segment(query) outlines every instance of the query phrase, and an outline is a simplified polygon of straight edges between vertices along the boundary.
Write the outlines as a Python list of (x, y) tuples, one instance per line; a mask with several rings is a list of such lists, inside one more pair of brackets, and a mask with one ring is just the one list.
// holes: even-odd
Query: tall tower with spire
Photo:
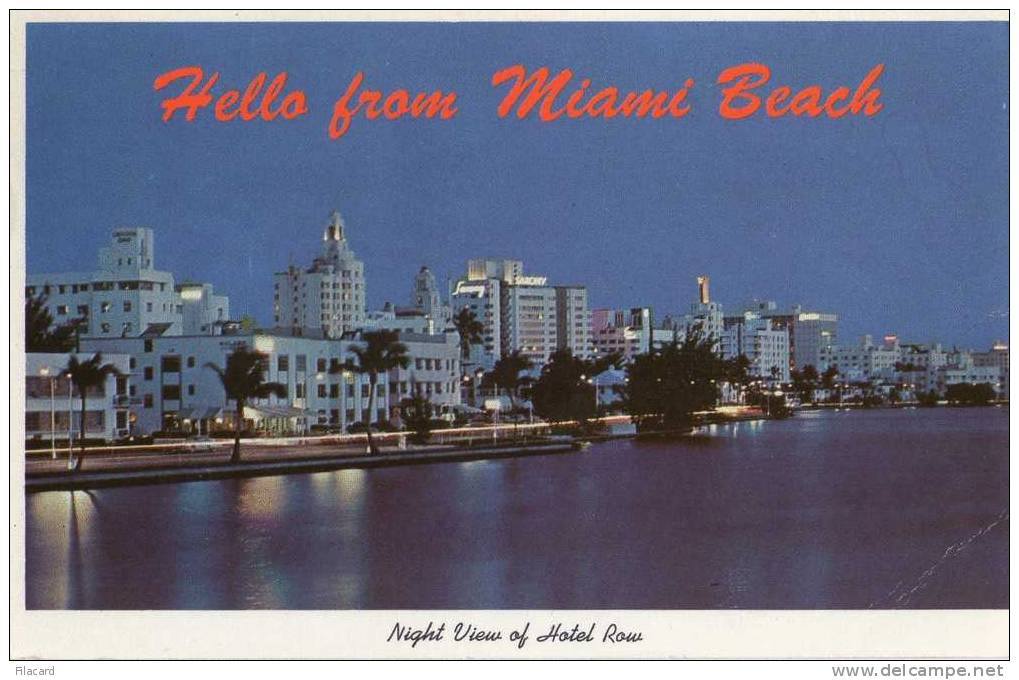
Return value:
[(314, 259), (308, 268), (290, 266), (286, 271), (276, 273), (274, 277), (274, 322), (277, 327), (290, 329), (298, 333), (313, 335), (321, 333), (329, 337), (340, 337), (345, 333), (363, 328), (366, 308), (364, 268), (363, 262), (356, 258), (346, 239), (346, 225), (339, 211), (333, 210), (324, 229), (322, 255)]

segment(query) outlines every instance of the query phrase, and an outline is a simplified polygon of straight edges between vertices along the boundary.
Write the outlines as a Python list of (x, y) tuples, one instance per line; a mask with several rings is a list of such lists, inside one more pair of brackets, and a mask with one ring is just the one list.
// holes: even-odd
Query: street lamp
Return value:
[(51, 458), (56, 460), (55, 437), (55, 386), (54, 379), (50, 374), (50, 369), (47, 365), (40, 369), (40, 375), (49, 378), (50, 396), (50, 429), (51, 451)]

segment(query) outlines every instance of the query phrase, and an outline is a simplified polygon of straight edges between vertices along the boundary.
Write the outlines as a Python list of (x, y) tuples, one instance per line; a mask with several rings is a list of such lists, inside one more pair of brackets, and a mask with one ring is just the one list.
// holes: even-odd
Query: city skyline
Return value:
[[(321, 228), (334, 206), (345, 215), (353, 248), (365, 263), (369, 308), (405, 303), (415, 271), (427, 264), (441, 282), (462, 275), (468, 258), (514, 258), (560, 282), (587, 285), (591, 309), (651, 306), (658, 317), (683, 313), (694, 296), (694, 276), (710, 274), (716, 297), (732, 312), (756, 297), (839, 313), (841, 338), (896, 333), (907, 341), (978, 347), (1008, 338), (1007, 150), (996, 143), (1007, 127), (1005, 74), (995, 67), (1007, 30), (958, 24), (801, 26), (772, 24), (714, 26), (626, 25), (607, 32), (594, 25), (545, 25), (534, 36), (523, 26), (422, 24), (404, 28), (419, 39), (398, 46), (384, 40), (391, 27), (334, 25), (296, 27), (181, 25), (29, 26), (28, 55), (38, 66), (28, 77), (27, 251), (29, 273), (93, 268), (91, 245), (119, 226), (151, 226), (161, 247), (157, 267), (212, 284), (231, 298), (232, 312), (271, 325), (272, 274), (316, 255)], [(385, 88), (422, 83), (464, 89), (462, 114), (452, 121), (365, 126), (336, 143), (320, 135), (327, 106), (283, 127), (161, 123), (153, 76), (192, 60), (242, 80), (251, 66), (246, 40), (259, 41), (259, 69), (288, 71), (315, 101), (328, 101), (359, 68)], [(588, 71), (596, 81), (664, 84), (692, 74), (694, 113), (680, 123), (634, 126), (579, 121), (551, 128), (484, 115), (500, 94), (486, 82), (492, 68), (515, 62)], [(885, 111), (871, 120), (719, 122), (710, 110), (715, 92), (710, 79), (718, 66), (752, 57), (771, 64), (777, 81), (852, 80), (882, 61)], [(108, 92), (109, 107), (82, 109), (79, 103), (93, 87)], [(974, 83), (965, 101), (935, 86), (946, 79)], [(607, 66), (597, 55), (626, 43), (635, 53)], [(115, 50), (122, 68), (102, 70)], [(921, 96), (935, 101), (919, 109), (910, 103)]]

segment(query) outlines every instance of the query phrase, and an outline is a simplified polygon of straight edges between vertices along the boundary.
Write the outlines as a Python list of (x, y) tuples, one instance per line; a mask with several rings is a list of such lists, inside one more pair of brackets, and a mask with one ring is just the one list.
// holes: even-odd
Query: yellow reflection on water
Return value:
[(48, 529), (43, 532), (42, 551), (35, 559), (37, 564), (30, 565), (41, 573), (55, 575), (50, 581), (39, 577), (38, 582), (45, 583), (45, 592), (40, 599), (64, 608), (74, 608), (84, 595), (85, 584), (84, 580), (90, 570), (85, 565), (85, 547), (91, 543), (97, 520), (98, 505), (93, 494), (81, 491), (38, 493), (31, 498), (33, 522)]
[(237, 496), (236, 505), (237, 512), (243, 519), (265, 521), (278, 521), (283, 501), (285, 476), (274, 476), (248, 480), (243, 480)]

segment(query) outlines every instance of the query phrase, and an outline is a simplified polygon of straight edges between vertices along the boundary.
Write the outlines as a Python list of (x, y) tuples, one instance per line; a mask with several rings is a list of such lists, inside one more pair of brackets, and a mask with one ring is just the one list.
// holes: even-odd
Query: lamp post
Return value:
[(55, 388), (54, 379), (50, 374), (50, 368), (46, 366), (40, 369), (40, 374), (49, 379), (50, 395), (50, 431), (51, 453), (51, 458), (56, 460), (55, 437)]
[(70, 462), (73, 456), (73, 382), (69, 373), (62, 375), (67, 378), (68, 386), (68, 461)]

